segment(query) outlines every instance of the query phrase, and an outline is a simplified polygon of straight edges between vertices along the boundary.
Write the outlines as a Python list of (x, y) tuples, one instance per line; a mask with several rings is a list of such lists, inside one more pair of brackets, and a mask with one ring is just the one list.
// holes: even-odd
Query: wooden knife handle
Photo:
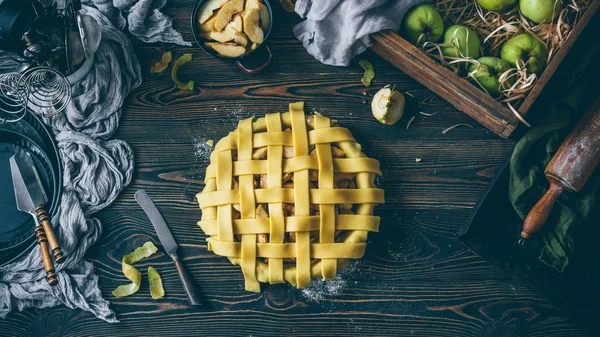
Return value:
[(55, 286), (58, 282), (51, 256), (48, 248), (48, 244), (46, 235), (42, 226), (36, 226), (34, 230), (35, 235), (41, 251), (43, 263), (44, 268), (47, 274), (47, 280), (50, 286)]
[(177, 257), (174, 261), (180, 279), (189, 301), (192, 306), (200, 305), (202, 304), (197, 293), (193, 284), (193, 282), (181, 260)]
[(552, 179), (550, 182), (550, 187), (544, 195), (532, 209), (531, 209), (524, 222), (521, 237), (524, 239), (529, 239), (532, 234), (540, 230), (547, 220), (550, 213), (554, 206), (554, 205), (564, 188), (558, 181)]
[(42, 205), (38, 205), (35, 209), (38, 221), (42, 225), (46, 235), (51, 252), (52, 251), (56, 263), (62, 263), (64, 260), (64, 256), (62, 250), (54, 233), (48, 214)]

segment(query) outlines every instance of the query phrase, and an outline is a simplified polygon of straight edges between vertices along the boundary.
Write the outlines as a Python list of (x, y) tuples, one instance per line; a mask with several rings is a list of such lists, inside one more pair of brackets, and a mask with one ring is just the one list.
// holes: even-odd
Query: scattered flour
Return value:
[(208, 162), (212, 151), (212, 147), (207, 143), (210, 139), (198, 136), (193, 136), (192, 138), (192, 142), (194, 149), (194, 153), (197, 159), (201, 161), (205, 161)]
[[(219, 139), (224, 135), (217, 135), (215, 130), (205, 130), (214, 137), (207, 137), (207, 134), (192, 136), (192, 143), (194, 150), (194, 154), (198, 161), (208, 163), (210, 159), (210, 155), (213, 149), (215, 142), (214, 138)], [(240, 120), (250, 117), (251, 114), (246, 113), (243, 106), (240, 104), (236, 106), (214, 106), (212, 111), (218, 111), (222, 112), (222, 120), (233, 125), (228, 132), (234, 130), (237, 126)]]
[(327, 109), (325, 108), (312, 108), (312, 112), (313, 114), (315, 113), (319, 113), (325, 115), (326, 115), (326, 113)]
[(232, 124), (231, 132), (238, 126), (239, 121), (251, 117), (254, 113), (247, 112), (244, 107), (240, 103), (236, 106), (230, 106), (230, 105), (219, 108), (218, 111), (222, 112), (223, 120), (227, 122)]
[(359, 269), (359, 262), (353, 262), (340, 272), (339, 271), (335, 279), (329, 279), (324, 281), (321, 279), (313, 279), (311, 285), (301, 290), (303, 296), (310, 300), (317, 302), (331, 296), (338, 296), (342, 294), (347, 285), (351, 283), (349, 279), (351, 275), (356, 273)]

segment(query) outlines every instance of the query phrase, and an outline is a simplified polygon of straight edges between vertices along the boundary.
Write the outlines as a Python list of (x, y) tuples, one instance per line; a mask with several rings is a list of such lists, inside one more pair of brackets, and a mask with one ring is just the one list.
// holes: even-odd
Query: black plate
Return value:
[[(523, 248), (516, 244), (520, 237), (523, 221), (514, 210), (508, 199), (509, 173), (509, 158), (505, 163), (463, 225), (458, 235), (465, 244), (484, 259), (514, 278), (547, 300), (597, 332), (600, 332), (600, 325), (597, 320), (597, 304), (600, 300), (600, 267), (600, 252), (597, 244), (600, 228), (597, 224), (597, 218), (591, 217), (588, 223), (582, 225), (583, 230), (575, 233), (576, 250), (564, 272), (560, 273), (538, 260), (543, 245), (538, 235), (534, 235)], [(526, 323), (522, 328), (526, 330)]]
[(62, 169), (59, 158), (58, 149), (51, 134), (38, 118), (28, 113), (24, 119), (16, 123), (0, 125), (0, 185), (4, 193), (0, 193), (0, 219), (4, 219), (0, 225), (0, 266), (8, 263), (19, 257), (35, 244), (33, 232), (34, 222), (32, 217), (26, 213), (16, 210), (10, 170), (8, 160), (14, 152), (14, 145), (19, 146), (31, 153), (48, 197), (48, 209), (51, 216), (57, 212), (60, 204), (60, 197), (62, 190)]
[(0, 251), (10, 249), (24, 241), (31, 236), (34, 226), (34, 221), (30, 215), (17, 209), (13, 187), (9, 162), (9, 158), (15, 153), (15, 147), (18, 147), (30, 153), (32, 157), (45, 191), (48, 195), (48, 205), (51, 205), (50, 210), (54, 210), (56, 197), (55, 192), (58, 186), (57, 177), (55, 170), (52, 166), (51, 162), (47, 155), (27, 136), (7, 130), (0, 130), (0, 185), (6, 193), (0, 194), (0, 219), (3, 219), (0, 228)]

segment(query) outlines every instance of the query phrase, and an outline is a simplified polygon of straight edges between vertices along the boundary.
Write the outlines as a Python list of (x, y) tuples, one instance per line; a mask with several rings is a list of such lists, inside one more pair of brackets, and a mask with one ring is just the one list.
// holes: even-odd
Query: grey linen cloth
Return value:
[[(121, 31), (127, 25), (131, 34), (145, 42), (165, 42), (189, 45), (172, 27), (170, 19), (159, 12), (167, 0), (157, 0), (103, 1), (84, 2), (82, 12), (90, 15), (101, 25), (102, 39), (95, 57), (94, 66), (86, 78), (72, 87), (73, 98), (66, 110), (55, 117), (44, 121), (52, 128), (56, 138), (64, 171), (63, 176), (64, 190), (59, 211), (52, 219), (56, 233), (66, 257), (66, 261), (56, 266), (59, 283), (53, 287), (48, 285), (38, 246), (20, 260), (0, 268), (0, 317), (5, 318), (13, 309), (23, 310), (30, 307), (45, 308), (60, 305), (85, 310), (108, 322), (118, 322), (106, 299), (102, 296), (92, 262), (82, 260), (86, 252), (98, 239), (102, 232), (102, 224), (92, 214), (110, 205), (122, 190), (131, 182), (134, 165), (134, 158), (132, 148), (124, 141), (110, 138), (118, 127), (123, 101), (130, 91), (141, 84), (141, 73), (139, 64), (127, 35)], [(4, 54), (0, 54), (0, 72), (10, 69), (11, 60)]]
[(424, 0), (297, 0), (295, 7), (296, 13), (306, 20), (292, 27), (294, 34), (302, 43), (308, 53), (324, 64), (339, 66), (348, 66), (353, 57), (365, 51), (371, 44), (370, 34), (389, 29), (397, 31), (400, 27), (404, 15), (412, 6), (424, 2)]

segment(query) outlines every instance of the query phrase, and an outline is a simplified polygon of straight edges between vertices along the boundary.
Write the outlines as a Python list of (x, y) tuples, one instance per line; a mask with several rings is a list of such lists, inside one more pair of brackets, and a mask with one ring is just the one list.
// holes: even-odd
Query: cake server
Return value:
[(191, 278), (182, 262), (177, 255), (178, 246), (164, 219), (154, 203), (146, 192), (145, 190), (138, 190), (135, 194), (135, 198), (150, 220), (153, 225), (161, 243), (164, 249), (174, 262), (181, 282), (191, 305), (201, 305), (201, 303), (195, 289)]
[(51, 249), (57, 263), (63, 262), (64, 258), (62, 251), (55, 236), (47, 213), (44, 208), (44, 204), (48, 201), (44, 190), (30, 154), (19, 147), (15, 147), (15, 153), (9, 160), (11, 171), (17, 208), (32, 215), (36, 224), (34, 231), (41, 251), (44, 268), (46, 270), (48, 283), (53, 287), (58, 282), (50, 252)]

